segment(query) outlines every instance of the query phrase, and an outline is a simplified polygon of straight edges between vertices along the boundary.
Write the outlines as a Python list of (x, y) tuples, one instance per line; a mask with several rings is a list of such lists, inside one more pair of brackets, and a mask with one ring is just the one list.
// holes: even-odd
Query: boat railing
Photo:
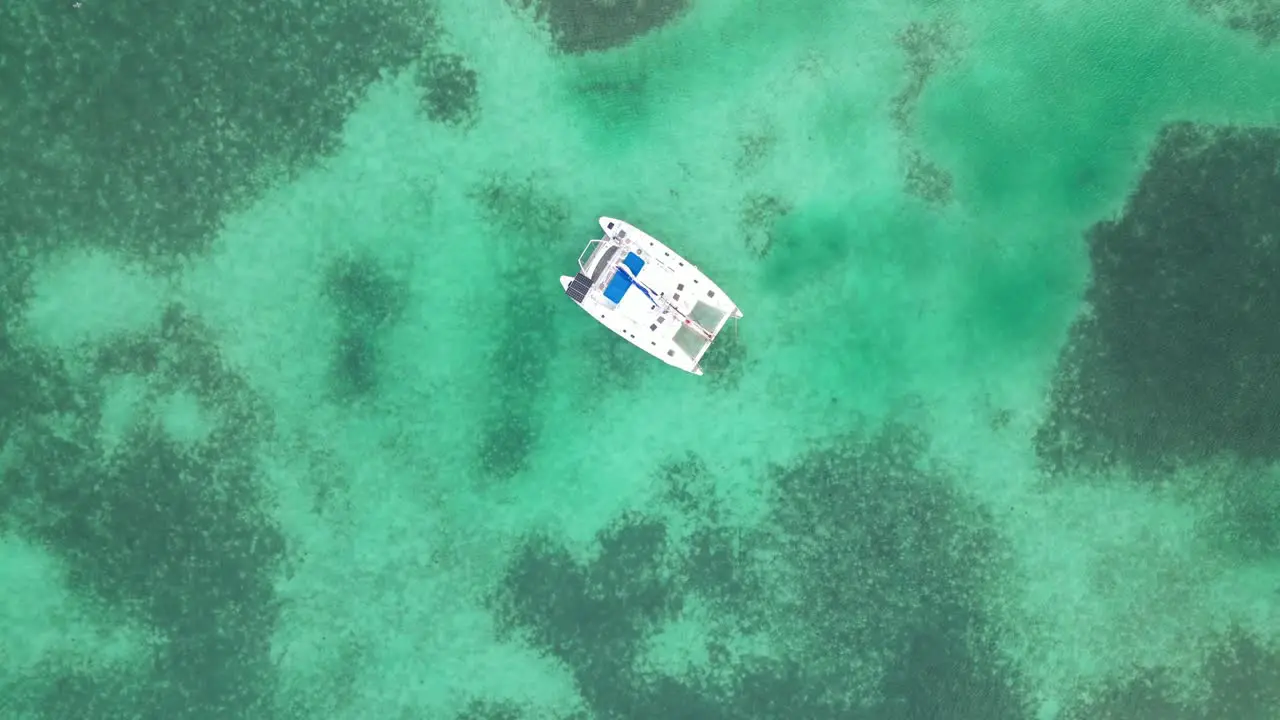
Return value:
[(584, 275), (590, 275), (589, 269), (596, 254), (600, 249), (607, 238), (589, 240), (585, 249), (581, 252), (578, 261), (579, 267)]
[(580, 254), (578, 261), (579, 267), (582, 273), (591, 278), (593, 282), (599, 278), (604, 267), (620, 249), (625, 249), (627, 244), (614, 238), (606, 237), (589, 241), (587, 246)]

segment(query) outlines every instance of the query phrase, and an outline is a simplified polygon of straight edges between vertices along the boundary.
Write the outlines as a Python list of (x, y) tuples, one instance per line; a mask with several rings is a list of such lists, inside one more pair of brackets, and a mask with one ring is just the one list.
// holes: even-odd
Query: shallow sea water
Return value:
[[(0, 717), (13, 718), (584, 720), (1163, 720), (1280, 718), (1280, 67), (1275, 0), (997, 3), (738, 0), (391, 0), (306, 4), (14, 1), (0, 8)], [(603, 215), (626, 218), (706, 269), (746, 313), (710, 350), (701, 379), (659, 364), (587, 318), (558, 288)]]

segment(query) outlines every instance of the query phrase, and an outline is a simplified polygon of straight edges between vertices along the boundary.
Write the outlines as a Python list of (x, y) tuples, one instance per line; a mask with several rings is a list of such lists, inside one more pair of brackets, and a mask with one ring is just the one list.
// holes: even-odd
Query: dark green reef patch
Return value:
[[(548, 536), (529, 536), (513, 559), (492, 604), (504, 636), (523, 639), (566, 665), (591, 716), (610, 719), (679, 718), (714, 720), (908, 720), (945, 717), (955, 720), (1025, 720), (1030, 710), (1021, 677), (1002, 662), (993, 641), (999, 635), (984, 609), (983, 598), (1004, 569), (1004, 549), (983, 515), (950, 490), (950, 478), (927, 464), (921, 438), (905, 428), (893, 428), (871, 438), (855, 438), (816, 449), (770, 475), (774, 507), (766, 523), (752, 530), (726, 524), (714, 493), (715, 473), (694, 455), (675, 459), (658, 474), (664, 514), (626, 513), (598, 535), (598, 554), (582, 563)], [(765, 633), (781, 650), (774, 659), (736, 657), (714, 637), (707, 646), (711, 666), (669, 674), (647, 668), (643, 658), (648, 641), (692, 604), (701, 604), (736, 633)], [(854, 685), (867, 663), (880, 668), (869, 687)], [(667, 519), (673, 511), (691, 531), (678, 535)]]
[(674, 20), (687, 9), (690, 0), (507, 0), (515, 7), (525, 10), (532, 9), (536, 18), (547, 25), (558, 48), (564, 52), (576, 54), (603, 51), (624, 45)]
[(1280, 36), (1280, 0), (1188, 0), (1188, 4), (1198, 12), (1220, 23), (1233, 30), (1254, 35), (1262, 47), (1270, 47)]
[(420, 107), (429, 119), (449, 126), (465, 127), (476, 120), (478, 113), (478, 75), (464, 57), (455, 53), (433, 52), (422, 59), (415, 78), (421, 92)]
[(1098, 223), (1087, 234), (1094, 282), (1086, 295), (1091, 310), (1074, 325), (1052, 393), (1051, 415), (1036, 435), (1037, 452), (1048, 467), (1060, 471), (1076, 466), (1103, 467), (1119, 462), (1155, 471), (1225, 455), (1247, 460), (1275, 461), (1280, 452), (1280, 264), (1280, 129), (1207, 128), (1178, 123), (1163, 130), (1144, 174), (1119, 218)]
[[(88, 378), (56, 356), (2, 339), (0, 374), (24, 387), (0, 405), (0, 439), (20, 458), (0, 475), (0, 526), (46, 548), (69, 566), (70, 591), (92, 606), (129, 618), (160, 638), (153, 657), (127, 671), (90, 672), (50, 659), (38, 668), (39, 674), (9, 686), (7, 704), (38, 717), (252, 718), (268, 716), (277, 677), (268, 649), (279, 611), (272, 583), (284, 553), (284, 542), (258, 484), (253, 453), (260, 438), (272, 432), (271, 418), (243, 381), (227, 370), (206, 328), (179, 306), (172, 306), (155, 333), (119, 339), (95, 352)], [(114, 444), (105, 444), (100, 427), (107, 401), (107, 379), (126, 376), (139, 378), (146, 388), (138, 415)], [(170, 437), (155, 413), (157, 399), (177, 391), (195, 396), (210, 418), (209, 431), (203, 438), (180, 440)]]
[(403, 283), (373, 259), (365, 256), (352, 256), (339, 259), (327, 271), (324, 287), (326, 297), (336, 309), (338, 324), (338, 336), (331, 364), (331, 381), (337, 397), (345, 401), (354, 401), (369, 395), (377, 389), (383, 337), (390, 326), (400, 318), (407, 301), (407, 291)]
[(545, 249), (569, 234), (571, 228), (566, 204), (561, 198), (545, 196), (537, 187), (536, 179), (501, 176), (489, 179), (471, 191), (493, 233), (476, 240), (510, 256), (507, 267), (493, 270), (494, 302), (485, 312), (492, 312), (499, 339), (487, 359), (492, 381), (484, 394), (487, 401), (486, 422), (476, 448), (477, 464), (485, 480), (504, 481), (525, 470), (539, 440), (541, 429), (541, 399), (545, 396), (550, 357), (548, 349), (555, 346), (555, 315), (547, 312), (544, 306), (530, 299), (543, 296), (547, 282), (555, 282), (556, 273)]
[(226, 211), (259, 191), (263, 172), (292, 171), (337, 148), (342, 123), (367, 86), (385, 70), (408, 65), (434, 35), (430, 9), (404, 0), (315, 4), (262, 3), (239, 0), (214, 4), (189, 0), (158, 3), (124, 0), (110, 3), (5, 3), (0, 9), (0, 145), (0, 183), (7, 201), (0, 204), (0, 242), (11, 246), (19, 237), (42, 248), (74, 242), (97, 243), (161, 265), (204, 250)]
[(1208, 689), (1207, 695), (1197, 700), (1188, 701), (1174, 679), (1174, 669), (1161, 668), (1141, 671), (1124, 681), (1102, 689), (1092, 700), (1067, 709), (1062, 720), (1236, 720), (1273, 720), (1280, 705), (1280, 652), (1263, 646), (1243, 632), (1237, 630), (1225, 635), (1207, 654), (1202, 670)]

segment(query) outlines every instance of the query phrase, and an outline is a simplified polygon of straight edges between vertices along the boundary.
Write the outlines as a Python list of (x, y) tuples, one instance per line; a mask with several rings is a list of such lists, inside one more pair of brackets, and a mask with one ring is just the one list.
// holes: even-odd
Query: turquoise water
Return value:
[[(13, 718), (233, 718), (1062, 720), (1280, 717), (1280, 207), (1280, 10), (1272, 3), (903, 3), (694, 0), (452, 0), (300, 5), (7, 2), (0, 11), (0, 717)], [(655, 362), (588, 319), (558, 288), (603, 214), (626, 219), (669, 243), (712, 275), (746, 313), (712, 348), (700, 379)]]

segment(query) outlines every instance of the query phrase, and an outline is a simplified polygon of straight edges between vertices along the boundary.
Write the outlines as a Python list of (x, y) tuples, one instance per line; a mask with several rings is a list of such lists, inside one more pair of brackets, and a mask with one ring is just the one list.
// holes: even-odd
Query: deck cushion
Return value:
[[(609, 300), (618, 304), (632, 284), (631, 279), (626, 273), (616, 269), (614, 274), (604, 291), (604, 296)], [(632, 274), (638, 277), (640, 272), (644, 265), (644, 261), (634, 253), (630, 251), (623, 261)]]

